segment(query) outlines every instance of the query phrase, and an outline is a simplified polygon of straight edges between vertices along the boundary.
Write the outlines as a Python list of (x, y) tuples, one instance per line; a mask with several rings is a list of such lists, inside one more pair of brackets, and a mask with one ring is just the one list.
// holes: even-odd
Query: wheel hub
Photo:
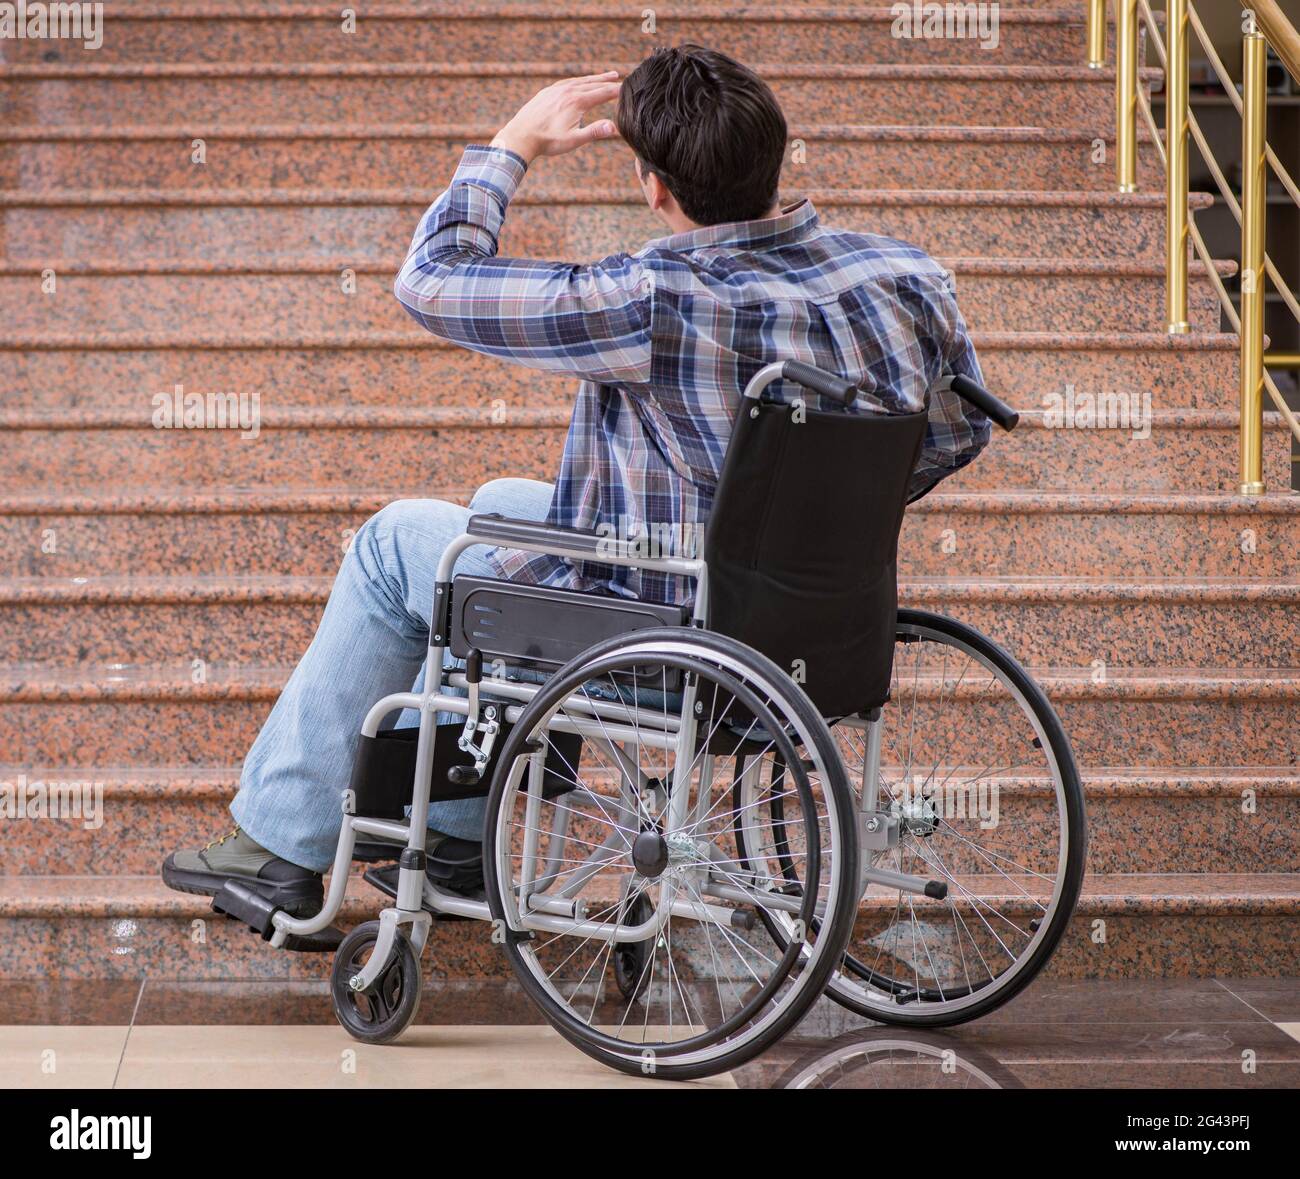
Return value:
[(670, 858), (669, 846), (662, 834), (654, 831), (642, 831), (634, 841), (632, 849), (632, 863), (638, 874), (647, 879), (657, 879), (667, 868)]
[(909, 791), (902, 800), (896, 801), (891, 805), (890, 813), (899, 823), (901, 831), (918, 836), (928, 836), (934, 833), (938, 825), (938, 813), (931, 799), (927, 798), (919, 791), (913, 792)]

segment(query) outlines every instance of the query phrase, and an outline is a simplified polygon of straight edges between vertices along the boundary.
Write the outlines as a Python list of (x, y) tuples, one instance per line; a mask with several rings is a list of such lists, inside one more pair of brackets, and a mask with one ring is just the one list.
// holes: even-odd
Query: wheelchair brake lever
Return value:
[[(496, 707), (492, 705), (483, 710), (484, 721), (479, 720), (479, 687), (482, 676), (482, 652), (475, 648), (468, 652), (466, 660), (466, 675), (469, 705), (464, 728), (458, 740), (458, 747), (474, 759), (474, 766), (455, 766), (448, 771), (448, 778), (455, 786), (471, 786), (480, 783), (491, 754), (500, 726)], [(481, 746), (475, 740), (480, 732), (485, 734)]]

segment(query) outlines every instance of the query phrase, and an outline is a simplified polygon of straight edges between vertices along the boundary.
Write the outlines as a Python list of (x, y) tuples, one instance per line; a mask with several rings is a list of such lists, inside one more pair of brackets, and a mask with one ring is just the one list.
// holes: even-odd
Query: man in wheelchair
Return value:
[[(844, 413), (913, 414), (928, 406), (928, 423), (907, 495), (914, 499), (972, 460), (989, 440), (989, 421), (938, 381), (946, 374), (980, 375), (947, 272), (920, 250), (887, 238), (825, 227), (809, 199), (783, 208), (777, 193), (788, 136), (785, 118), (771, 90), (755, 73), (721, 53), (687, 45), (655, 52), (620, 83), (615, 71), (557, 82), (530, 99), (487, 146), (469, 146), (450, 184), (422, 217), (394, 291), (409, 313), (434, 335), (480, 353), (581, 380), (555, 484), (501, 478), (479, 489), (467, 507), (430, 499), (394, 502), (362, 525), (341, 566), (317, 632), (247, 756), (232, 811), (237, 828), (201, 849), (175, 852), (163, 863), (163, 880), (182, 891), (214, 895), (229, 881), (241, 881), (293, 916), (310, 916), (322, 906), (322, 875), (333, 862), (361, 721), (374, 701), (422, 681), (438, 561), (474, 514), (488, 513), (617, 536), (695, 537), (708, 518), (744, 387), (769, 361), (797, 360), (846, 378), (857, 394)], [(511, 201), (532, 162), (617, 135), (627, 144), (644, 199), (671, 235), (589, 265), (498, 257), (498, 243)], [(455, 573), (676, 605), (690, 601), (694, 583), (680, 575), (511, 549), (470, 547), (457, 559)], [(427, 871), (445, 887), (471, 892), (478, 881), (484, 805), (481, 797), (430, 805)], [(583, 117), (617, 98), (616, 121)], [(791, 385), (789, 399), (812, 393)]]

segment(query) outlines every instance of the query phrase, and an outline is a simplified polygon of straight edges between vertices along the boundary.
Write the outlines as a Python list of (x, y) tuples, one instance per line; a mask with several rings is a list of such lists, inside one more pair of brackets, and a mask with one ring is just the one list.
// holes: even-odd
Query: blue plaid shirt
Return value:
[[(807, 199), (771, 219), (711, 226), (653, 241), (634, 254), (618, 254), (587, 265), (498, 258), (498, 238), (511, 200), (527, 169), (523, 159), (505, 150), (470, 146), (446, 190), (423, 215), (394, 292), (415, 319), (433, 334), (478, 352), (581, 379), (547, 520), (555, 525), (591, 529), (629, 546), (643, 539), (661, 555), (697, 555), (742, 389), (763, 365), (779, 359), (798, 359), (861, 382), (856, 412), (916, 412), (933, 384), (947, 371), (982, 378), (946, 272), (919, 249), (887, 238), (824, 228)], [(668, 602), (688, 602), (693, 586), (681, 577), (500, 549), (488, 555), (501, 576), (514, 580)], [(972, 460), (989, 441), (989, 421), (946, 389), (932, 394), (928, 428), (909, 494), (915, 498)], [(788, 397), (814, 395), (777, 383), (771, 392)]]

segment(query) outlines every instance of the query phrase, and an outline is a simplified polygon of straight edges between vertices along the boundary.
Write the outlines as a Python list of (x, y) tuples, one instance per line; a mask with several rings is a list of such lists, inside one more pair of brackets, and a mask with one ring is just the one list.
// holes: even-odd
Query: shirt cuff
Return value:
[(466, 148), (450, 184), (471, 184), (487, 189), (497, 195), (503, 204), (507, 204), (513, 197), (526, 172), (527, 166), (522, 157), (506, 149), (487, 146), (471, 145)]

